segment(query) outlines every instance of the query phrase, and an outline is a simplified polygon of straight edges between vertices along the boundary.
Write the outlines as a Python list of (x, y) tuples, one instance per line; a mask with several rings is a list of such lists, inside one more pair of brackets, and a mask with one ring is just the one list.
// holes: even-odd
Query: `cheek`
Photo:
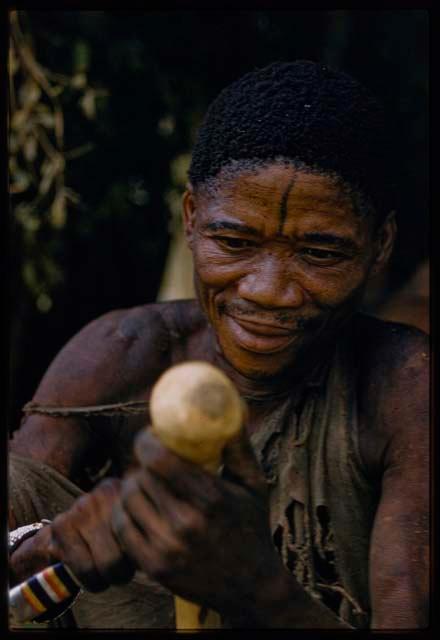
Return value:
[(235, 258), (227, 258), (219, 253), (202, 246), (198, 246), (193, 253), (194, 267), (199, 281), (205, 286), (217, 289), (221, 289), (239, 279), (243, 273), (243, 269), (241, 263)]
[(356, 299), (362, 292), (367, 280), (367, 271), (365, 265), (357, 264), (352, 264), (331, 268), (312, 268), (302, 273), (301, 284), (310, 299), (329, 307), (336, 307), (345, 301)]

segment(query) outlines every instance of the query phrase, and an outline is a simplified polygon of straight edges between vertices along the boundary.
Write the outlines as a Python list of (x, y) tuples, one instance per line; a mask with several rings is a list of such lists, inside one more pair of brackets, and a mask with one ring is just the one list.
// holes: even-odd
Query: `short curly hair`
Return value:
[(394, 198), (391, 169), (391, 149), (383, 107), (365, 87), (346, 73), (330, 69), (325, 65), (309, 61), (275, 62), (245, 75), (224, 89), (211, 104), (199, 130), (193, 151), (188, 179), (195, 188), (210, 182), (225, 168), (258, 165), (279, 159), (337, 177), (353, 192), (369, 203), (381, 218), (393, 208)]

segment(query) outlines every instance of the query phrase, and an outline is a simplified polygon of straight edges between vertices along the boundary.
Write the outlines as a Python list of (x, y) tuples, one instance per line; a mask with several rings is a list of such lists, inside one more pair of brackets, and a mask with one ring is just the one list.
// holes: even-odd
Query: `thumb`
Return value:
[(267, 484), (254, 452), (252, 446), (246, 433), (245, 429), (241, 429), (239, 435), (228, 443), (223, 450), (223, 465), (222, 474), (225, 478), (244, 486), (261, 497), (267, 497)]

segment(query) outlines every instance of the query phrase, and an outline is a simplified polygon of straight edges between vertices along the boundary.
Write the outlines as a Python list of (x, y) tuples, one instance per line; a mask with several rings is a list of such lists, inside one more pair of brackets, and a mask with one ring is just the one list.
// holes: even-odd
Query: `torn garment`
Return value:
[(284, 404), (266, 418), (264, 429), (252, 434), (251, 441), (269, 485), (271, 529), (274, 541), (286, 566), (309, 593), (320, 600), (346, 622), (356, 628), (368, 628), (370, 621), (370, 605), (368, 573), (370, 538), (378, 502), (377, 492), (365, 476), (359, 452), (356, 388), (357, 374), (349, 332), (338, 344), (329, 362), (319, 370), (316, 376), (285, 400)]

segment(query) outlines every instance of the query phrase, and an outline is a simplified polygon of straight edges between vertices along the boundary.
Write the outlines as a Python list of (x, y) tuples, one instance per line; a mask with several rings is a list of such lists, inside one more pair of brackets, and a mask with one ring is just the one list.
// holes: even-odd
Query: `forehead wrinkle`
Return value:
[[(268, 221), (267, 211), (275, 208), (270, 200), (270, 194), (273, 194), (273, 190), (266, 186), (258, 185), (257, 189), (253, 189), (250, 184), (247, 188), (232, 185), (218, 193), (216, 197), (201, 197), (198, 201), (198, 207), (202, 213), (200, 229), (214, 231), (224, 229), (231, 229), (235, 227), (239, 230), (260, 236), (266, 226)], [(238, 229), (239, 224), (242, 229)], [(257, 196), (256, 191), (260, 192)]]
[(250, 206), (255, 207), (258, 209), (266, 209), (273, 206), (273, 201), (276, 194), (273, 184), (263, 184), (256, 182), (245, 182), (241, 185), (235, 185), (231, 195), (230, 199), (234, 200), (234, 204), (238, 204), (245, 207)]
[[(348, 209), (354, 210), (352, 199), (340, 186), (335, 178), (328, 176), (317, 175), (312, 172), (302, 171), (284, 167), (274, 167), (279, 170), (279, 175), (267, 177), (264, 171), (259, 172), (255, 175), (244, 175), (241, 184), (232, 184), (232, 191), (231, 195), (244, 204), (250, 201), (265, 207), (274, 207), (278, 197), (281, 200), (278, 209), (281, 223), (288, 217), (289, 209), (329, 214), (335, 213), (334, 209), (344, 212)], [(288, 182), (281, 194), (283, 184), (287, 178)], [(281, 233), (283, 224), (280, 224)]]
[(202, 195), (199, 201), (202, 207), (205, 205), (214, 213), (220, 213), (229, 210), (233, 213), (238, 208), (250, 208), (264, 209), (270, 206), (271, 202), (271, 195), (273, 198), (273, 187), (256, 183), (252, 184), (242, 183), (244, 184), (236, 184), (231, 182), (230, 184), (226, 184), (214, 195)]
[[(310, 213), (310, 221), (313, 225), (320, 224), (319, 217), (327, 217), (335, 223), (338, 218), (338, 225), (347, 215), (352, 224), (356, 224), (356, 233), (362, 233), (362, 218), (356, 216), (356, 220), (352, 220), (353, 206), (348, 196), (333, 177), (318, 175), (305, 171), (295, 170), (290, 167), (271, 166), (253, 173), (243, 172), (233, 176), (225, 176), (215, 193), (200, 192), (201, 206), (212, 220), (230, 218), (235, 221), (243, 219), (243, 222), (255, 227), (260, 232), (268, 226), (282, 236), (291, 222), (296, 227), (295, 212), (302, 215)], [(281, 217), (281, 213), (285, 215), (285, 221)], [(285, 201), (286, 209), (282, 206)], [(318, 214), (318, 219), (313, 218)]]

